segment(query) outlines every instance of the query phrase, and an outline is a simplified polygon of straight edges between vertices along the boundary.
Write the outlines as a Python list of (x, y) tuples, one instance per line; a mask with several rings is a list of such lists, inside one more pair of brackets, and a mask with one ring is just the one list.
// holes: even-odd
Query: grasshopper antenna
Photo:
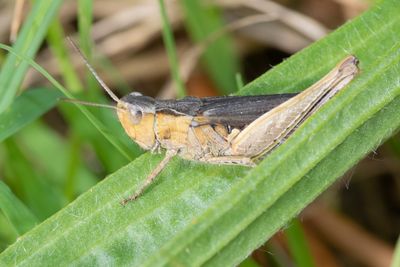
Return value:
[(88, 68), (98, 82), (107, 93), (114, 101), (118, 103), (120, 101), (119, 99), (105, 83), (99, 76), (92, 66), (89, 63), (87, 59), (83, 53), (70, 37), (67, 37), (68, 40), (81, 57)]
[(113, 109), (117, 110), (120, 109), (116, 106), (109, 105), (105, 104), (91, 102), (79, 100), (77, 99), (63, 98), (58, 99), (63, 102), (75, 103), (83, 105), (97, 107)]

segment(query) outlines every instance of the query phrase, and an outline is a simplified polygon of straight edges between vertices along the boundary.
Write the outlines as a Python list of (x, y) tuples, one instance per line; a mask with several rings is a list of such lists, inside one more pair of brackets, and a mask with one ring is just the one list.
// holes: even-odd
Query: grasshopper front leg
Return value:
[(171, 159), (177, 154), (177, 152), (172, 150), (168, 150), (164, 158), (152, 171), (147, 177), (145, 181), (139, 188), (136, 192), (127, 198), (121, 201), (121, 204), (124, 206), (129, 202), (134, 200), (140, 196), (144, 191), (154, 180), (158, 175), (166, 166)]

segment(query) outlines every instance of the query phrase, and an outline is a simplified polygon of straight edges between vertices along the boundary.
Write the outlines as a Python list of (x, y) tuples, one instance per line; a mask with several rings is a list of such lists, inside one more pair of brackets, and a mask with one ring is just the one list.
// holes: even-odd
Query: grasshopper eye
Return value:
[(136, 125), (137, 124), (139, 124), (143, 116), (143, 112), (139, 109), (136, 107), (130, 107), (128, 110), (129, 114), (129, 118), (132, 123)]

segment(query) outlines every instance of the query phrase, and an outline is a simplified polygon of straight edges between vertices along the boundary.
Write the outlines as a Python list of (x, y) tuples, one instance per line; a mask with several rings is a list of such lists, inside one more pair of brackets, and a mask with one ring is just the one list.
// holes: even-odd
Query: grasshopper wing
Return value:
[(275, 95), (247, 96), (210, 97), (201, 99), (201, 104), (197, 111), (193, 121), (199, 125), (210, 124), (218, 124), (234, 128), (242, 129), (267, 112), (278, 106), (297, 94), (277, 94)]

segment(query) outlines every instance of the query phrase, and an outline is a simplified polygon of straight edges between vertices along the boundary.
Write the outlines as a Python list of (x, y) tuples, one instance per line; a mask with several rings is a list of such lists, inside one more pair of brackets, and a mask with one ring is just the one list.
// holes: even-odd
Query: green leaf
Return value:
[(253, 259), (249, 258), (248, 258), (240, 264), (239, 267), (259, 267), (260, 265), (256, 263)]
[(0, 114), (0, 142), (1, 142), (18, 131), (25, 126), (39, 117), (54, 106), (57, 102), (62, 93), (53, 89), (40, 88), (27, 91), (17, 97), (13, 104), (4, 112)]
[(291, 223), (289, 227), (285, 230), (285, 234), (290, 252), (293, 258), (295, 265), (299, 267), (313, 267), (314, 265), (312, 257), (303, 231), (301, 223), (295, 218)]
[[(33, 58), (45, 36), (47, 29), (57, 12), (60, 6), (63, 1), (59, 0), (50, 1), (44, 0), (35, 1), (29, 14), (24, 23), (13, 47), (16, 53), (24, 55), (29, 58)], [(0, 74), (0, 113), (7, 109), (11, 104), (18, 91), (20, 85), (29, 65), (28, 62), (22, 61), (14, 54), (8, 54), (6, 60), (3, 65)]]
[(15, 228), (19, 235), (21, 235), (29, 230), (35, 226), (39, 222), (37, 219), (21, 201), (13, 194), (9, 188), (4, 182), (0, 181), (0, 210), (4, 213), (8, 220)]
[[(29, 162), (32, 167), (41, 171), (41, 176), (44, 178), (48, 178), (47, 182), (53, 187), (59, 188), (60, 192), (66, 190), (68, 165), (69, 157), (69, 149), (67, 141), (55, 131), (43, 123), (37, 121), (16, 135), (16, 138), (20, 146), (24, 147), (24, 152), (30, 156), (30, 159), (34, 159), (34, 162)], [(94, 185), (98, 180), (93, 173), (91, 173), (85, 165), (85, 161), (79, 161), (79, 166), (76, 171), (76, 184), (74, 192), (74, 196), (77, 196), (84, 192)], [(35, 139), (35, 143), (31, 141)], [(53, 156), (57, 154), (57, 158)]]
[[(91, 35), (92, 24), (93, 18), (93, 0), (78, 0), (78, 23), (79, 41), (82, 51), (90, 62), (92, 59), (92, 39), (87, 37)], [(91, 72), (87, 69), (86, 74), (87, 87), (91, 89), (96, 89), (94, 90), (90, 90), (89, 93), (93, 95), (99, 95), (100, 90), (98, 90), (99, 86), (97, 81)]]
[(400, 69), (400, 7), (395, 0), (385, 0), (358, 18), (342, 27), (327, 37), (292, 57), (245, 87), (241, 94), (269, 93), (269, 89), (292, 92), (302, 90), (319, 79), (348, 54), (355, 54), (360, 60), (361, 72), (352, 83), (303, 124), (288, 140), (274, 151), (253, 170), (244, 167), (208, 165), (176, 159), (165, 169), (154, 184), (137, 200), (124, 207), (119, 205), (120, 200), (135, 191), (160, 160), (160, 156), (145, 154), (110, 176), (58, 213), (27, 233), (0, 255), (0, 265), (13, 265), (27, 266), (71, 264), (76, 265), (100, 265), (160, 266), (164, 265), (197, 266), (202, 264), (210, 266), (229, 266), (236, 265), (284, 225), (348, 169), (392, 134), (400, 128), (400, 84), (398, 80)]
[(395, 267), (400, 265), (400, 236), (396, 244), (394, 253), (391, 265), (391, 267)]
[(51, 50), (53, 54), (57, 60), (61, 73), (67, 88), (72, 92), (80, 92), (83, 87), (76, 72), (72, 63), (68, 55), (67, 48), (65, 42), (65, 35), (60, 21), (55, 19), (50, 26), (47, 35), (47, 41)]
[[(17, 142), (16, 138), (10, 138), (2, 143), (2, 147), (6, 152), (6, 156), (4, 160), (4, 166), (3, 170), (4, 176), (4, 180), (7, 182), (30, 209), (41, 221), (52, 215), (66, 205), (66, 200), (60, 189), (54, 186), (45, 179), (45, 175), (38, 169), (32, 168), (32, 160), (28, 151), (22, 145)], [(53, 164), (50, 160), (47, 164)], [(31, 139), (31, 143), (36, 141)], [(57, 153), (52, 156), (55, 157)]]
[(0, 251), (2, 251), (6, 249), (10, 244), (14, 243), (19, 236), (15, 229), (9, 222), (9, 221), (1, 211), (0, 214)]
[(92, 22), (93, 16), (93, 2), (90, 0), (79, 0), (78, 3), (78, 18), (79, 36), (80, 44), (82, 48), (82, 50), (90, 60), (92, 52), (91, 51), (92, 43), (89, 37), (91, 33)]

